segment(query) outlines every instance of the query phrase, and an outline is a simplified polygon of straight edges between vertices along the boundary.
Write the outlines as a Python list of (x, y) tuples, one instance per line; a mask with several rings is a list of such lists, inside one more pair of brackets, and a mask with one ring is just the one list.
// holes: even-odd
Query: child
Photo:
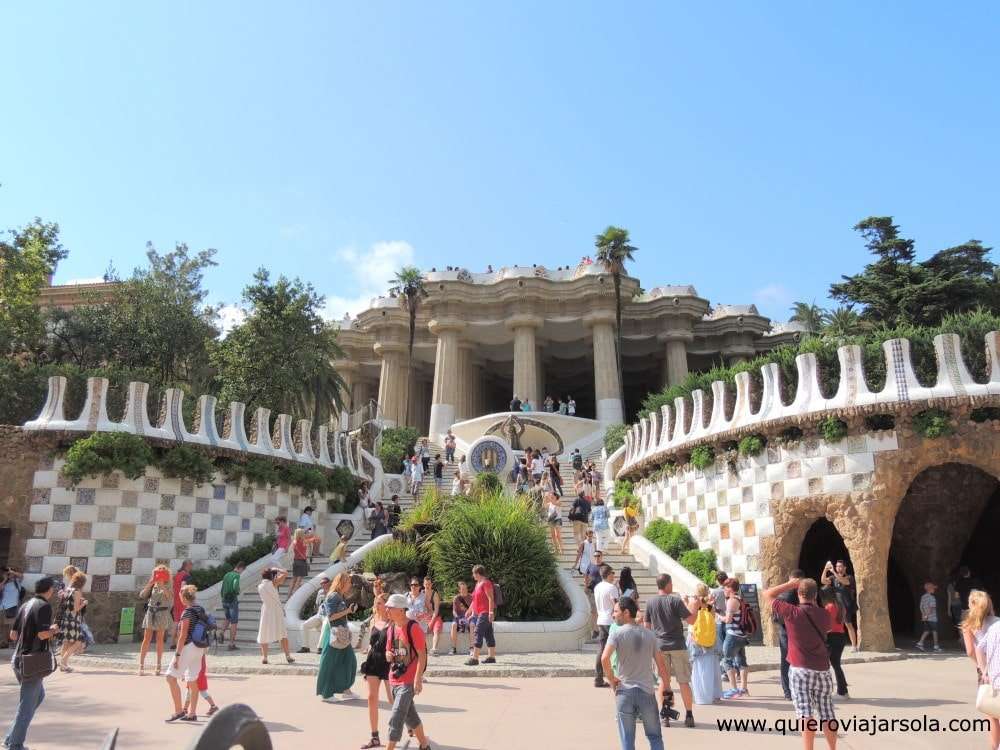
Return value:
[(340, 562), (347, 557), (347, 548), (350, 538), (347, 534), (340, 536), (340, 541), (333, 551), (330, 556), (330, 562), (335, 563)]
[[(208, 686), (206, 668), (206, 659), (203, 654), (201, 664), (201, 668), (197, 680), (197, 687), (202, 698), (206, 700), (210, 707), (206, 714), (209, 718), (220, 709), (208, 692)], [(185, 714), (190, 714), (189, 708), (191, 704), (191, 700), (193, 696), (189, 692), (187, 703), (184, 708)]]
[(434, 468), (434, 483), (436, 492), (440, 493), (442, 489), (443, 475), (444, 463), (441, 459), (441, 455), (436, 453)]
[(933, 635), (933, 651), (938, 652), (942, 650), (938, 643), (938, 630), (937, 601), (935, 595), (937, 588), (933, 582), (925, 582), (924, 587), (925, 592), (921, 597), (919, 605), (923, 627), (922, 635), (916, 644), (916, 648), (921, 651), (925, 651), (924, 642), (929, 633)]

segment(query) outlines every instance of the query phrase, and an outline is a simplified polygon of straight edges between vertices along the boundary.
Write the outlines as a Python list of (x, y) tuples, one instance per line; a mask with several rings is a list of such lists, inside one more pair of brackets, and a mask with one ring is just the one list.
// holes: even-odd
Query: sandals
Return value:
[(155, 676), (160, 676), (162, 672), (160, 664), (159, 666), (158, 664), (155, 670)]
[(178, 720), (186, 722), (196, 722), (198, 717), (193, 714), (186, 714), (182, 716)]
[(210, 707), (210, 709), (206, 712), (206, 716), (210, 717), (211, 716), (220, 710), (218, 705), (214, 705)]
[(181, 711), (172, 715), (164, 721), (168, 722), (166, 723), (171, 723), (176, 721), (186, 716), (186, 712)]
[(373, 748), (378, 748), (382, 747), (379, 737), (376, 735), (371, 738), (368, 743), (361, 746), (361, 750), (370, 750)]
[(139, 677), (145, 676), (144, 666), (140, 666), (137, 672), (137, 676), (141, 676)]

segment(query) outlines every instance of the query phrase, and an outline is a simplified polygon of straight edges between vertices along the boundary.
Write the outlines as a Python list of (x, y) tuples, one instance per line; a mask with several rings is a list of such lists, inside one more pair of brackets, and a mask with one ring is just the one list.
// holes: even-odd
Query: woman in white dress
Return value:
[(287, 661), (290, 665), (295, 661), (290, 654), (284, 615), (284, 610), (276, 586), (280, 586), (288, 576), (287, 571), (279, 568), (266, 568), (262, 574), (262, 580), (258, 587), (258, 592), (261, 598), (261, 609), (257, 641), (260, 647), (263, 664), (267, 664), (269, 644), (279, 641)]

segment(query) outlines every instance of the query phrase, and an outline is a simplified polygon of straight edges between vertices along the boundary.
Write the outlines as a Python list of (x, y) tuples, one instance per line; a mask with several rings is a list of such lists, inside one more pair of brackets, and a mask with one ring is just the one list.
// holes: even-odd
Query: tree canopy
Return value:
[(37, 217), (33, 222), (23, 228), (9, 231), (10, 241), (0, 240), (0, 353), (6, 356), (21, 355), (37, 348), (44, 335), (43, 317), (37, 305), (40, 291), (60, 260), (68, 254), (59, 242), (59, 228), (57, 224), (44, 222)]

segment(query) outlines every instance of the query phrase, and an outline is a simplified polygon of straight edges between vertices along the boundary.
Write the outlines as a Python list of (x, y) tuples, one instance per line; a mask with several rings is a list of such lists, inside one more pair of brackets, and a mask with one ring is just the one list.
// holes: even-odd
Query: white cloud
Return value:
[(360, 251), (352, 246), (343, 248), (335, 252), (335, 263), (346, 272), (344, 287), (356, 290), (356, 295), (346, 296), (327, 294), (323, 315), (328, 320), (341, 320), (347, 312), (353, 317), (369, 307), (372, 299), (385, 293), (394, 274), (401, 266), (414, 264), (414, 249), (407, 241), (378, 241), (366, 250)]
[(754, 291), (753, 296), (755, 303), (763, 307), (772, 308), (789, 306), (792, 301), (792, 294), (788, 289), (779, 284), (770, 284)]
[(237, 305), (230, 304), (221, 306), (218, 311), (218, 315), (222, 331), (221, 336), (224, 337), (236, 326), (243, 322), (246, 318), (246, 314), (245, 310)]

